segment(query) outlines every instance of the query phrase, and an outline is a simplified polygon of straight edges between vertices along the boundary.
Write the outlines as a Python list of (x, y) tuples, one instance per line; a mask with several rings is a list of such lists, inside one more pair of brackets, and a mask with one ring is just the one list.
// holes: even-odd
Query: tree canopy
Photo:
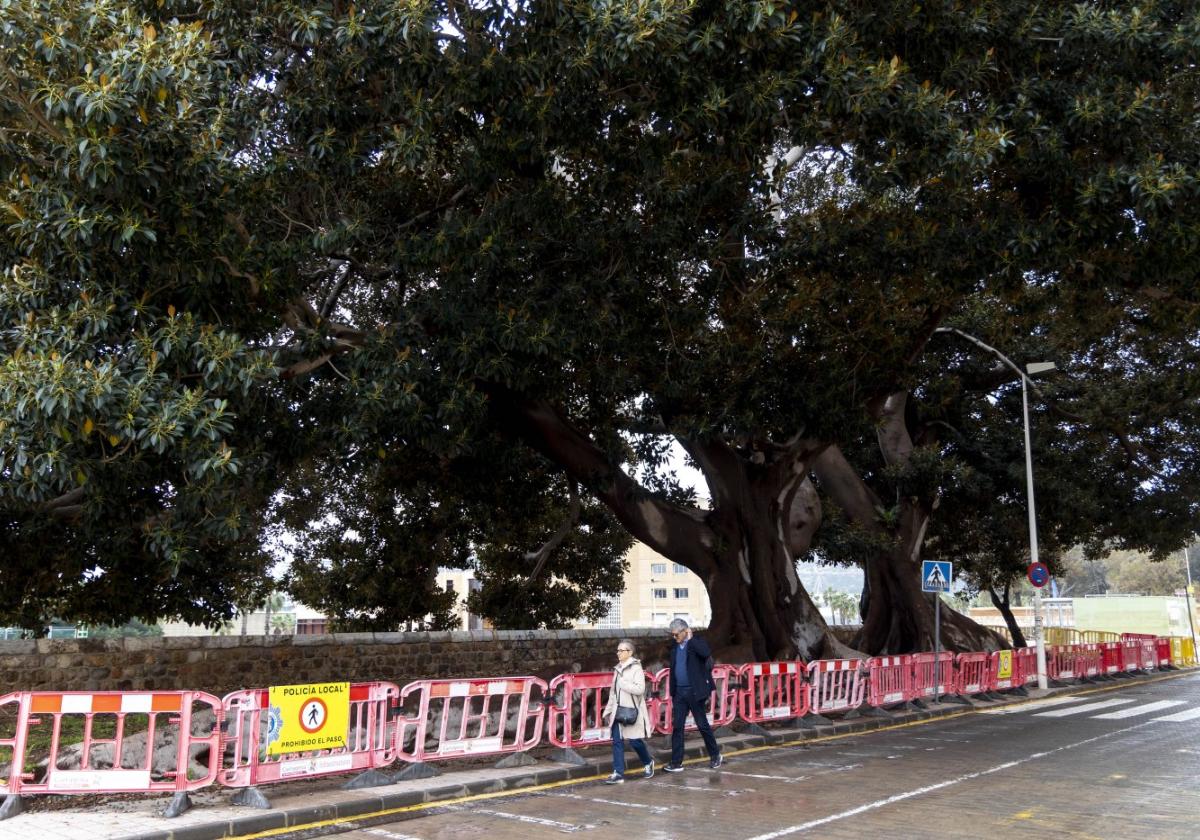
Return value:
[[(866, 568), (862, 651), (909, 650), (929, 640), (932, 602), (919, 595), (915, 565), (922, 555), (969, 557), (978, 580), (1001, 586), (1021, 565), (1020, 379), (960, 334), (976, 336), (1020, 362), (1054, 360), (1061, 370), (1032, 394), (1043, 529), (1050, 552), (1076, 542), (1164, 551), (1197, 530), (1198, 170), (1197, 70), (1200, 12), (1194, 2), (776, 2), (761, 0), (414, 0), (354, 3), (11, 0), (0, 5), (0, 477), (1, 619), (36, 627), (47, 614), (110, 622), (169, 615), (217, 623), (268, 590), (266, 536), (283, 527), (301, 535), (291, 590), (350, 626), (383, 627), (445, 611), (431, 578), (438, 565), (480, 565), (477, 606), (503, 623), (561, 624), (619, 588), (622, 553), (634, 537), (700, 575), (714, 604), (713, 637), (758, 656), (815, 655), (835, 647), (793, 564), (808, 553)], [(674, 440), (704, 474), (712, 504), (702, 508), (669, 469)], [(950, 645), (993, 643), (963, 618), (950, 616)]]

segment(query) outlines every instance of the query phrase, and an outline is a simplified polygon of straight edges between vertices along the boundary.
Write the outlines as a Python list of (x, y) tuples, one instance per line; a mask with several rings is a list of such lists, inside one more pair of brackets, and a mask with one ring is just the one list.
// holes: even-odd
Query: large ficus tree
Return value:
[[(993, 344), (1051, 330), (1069, 358), (1094, 359), (1132, 334), (1154, 334), (1187, 365), (1195, 354), (1197, 12), (1192, 3), (883, 2), (406, 0), (388, 3), (179, 2), (78, 4), (30, 1), (1, 4), (0, 153), (4, 173), (0, 337), (0, 513), (5, 552), (4, 613), (224, 615), (264, 566), (260, 535), (278, 525), (311, 529), (292, 583), (306, 598), (359, 625), (404, 621), (445, 607), (423, 599), (434, 565), (480, 562), (485, 588), (474, 601), (507, 623), (559, 623), (610, 594), (630, 535), (701, 575), (713, 604), (712, 636), (756, 656), (818, 655), (835, 647), (794, 569), (824, 523), (826, 553), (866, 567), (870, 586), (861, 650), (899, 650), (927, 642), (930, 604), (919, 594), (915, 567), (943, 499), (966, 486), (966, 457), (939, 430), (992, 435), (970, 399), (988, 401), (971, 360), (939, 329), (987, 327)], [(704, 474), (712, 503), (701, 508), (670, 472), (667, 442), (677, 441)], [(1188, 437), (1186, 396), (1135, 418)], [(1081, 398), (1095, 410), (1078, 425), (1129, 427), (1127, 404)], [(956, 616), (955, 643), (991, 644), (976, 627)]]

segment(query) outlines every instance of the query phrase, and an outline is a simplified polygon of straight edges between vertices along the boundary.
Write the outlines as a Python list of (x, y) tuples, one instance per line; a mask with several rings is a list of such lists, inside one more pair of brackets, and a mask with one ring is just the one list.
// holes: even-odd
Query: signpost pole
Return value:
[(935, 683), (935, 703), (940, 702), (940, 638), (940, 593), (935, 593)]

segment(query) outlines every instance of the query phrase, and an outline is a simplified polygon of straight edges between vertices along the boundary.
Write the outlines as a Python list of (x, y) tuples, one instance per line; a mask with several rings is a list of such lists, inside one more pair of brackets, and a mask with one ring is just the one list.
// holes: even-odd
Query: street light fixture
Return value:
[[(1026, 469), (1030, 552), (1030, 563), (1038, 563), (1038, 545), (1032, 463), (1027, 385), (1031, 376), (1055, 370), (1057, 366), (1052, 362), (1029, 363), (1024, 371), (997, 349), (969, 334), (955, 328), (941, 327), (935, 332), (952, 333), (989, 352), (1018, 374), (1021, 381), (1024, 428), (1025, 462)], [(1048, 685), (1043, 623), (1043, 609), (1041, 588), (1037, 587), (1034, 596), (1034, 610), (1036, 657), (1039, 689), (1046, 689)]]

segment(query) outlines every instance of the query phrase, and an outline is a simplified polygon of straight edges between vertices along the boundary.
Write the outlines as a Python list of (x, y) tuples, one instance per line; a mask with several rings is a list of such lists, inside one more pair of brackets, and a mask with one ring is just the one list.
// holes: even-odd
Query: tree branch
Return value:
[(479, 386), (489, 397), (489, 405), (494, 417), (503, 427), (564, 470), (569, 477), (577, 481), (609, 508), (630, 534), (656, 551), (686, 564), (699, 574), (713, 569), (710, 553), (716, 543), (716, 535), (706, 523), (704, 511), (674, 505), (655, 497), (609, 459), (590, 437), (572, 424), (562, 413), (549, 403), (529, 399), (500, 385), (484, 383)]
[(536, 551), (525, 554), (525, 559), (535, 563), (534, 567), (522, 588), (528, 588), (533, 584), (542, 571), (551, 554), (561, 545), (572, 532), (579, 521), (581, 512), (581, 505), (577, 483), (573, 478), (568, 480), (570, 501), (568, 515), (549, 540)]

